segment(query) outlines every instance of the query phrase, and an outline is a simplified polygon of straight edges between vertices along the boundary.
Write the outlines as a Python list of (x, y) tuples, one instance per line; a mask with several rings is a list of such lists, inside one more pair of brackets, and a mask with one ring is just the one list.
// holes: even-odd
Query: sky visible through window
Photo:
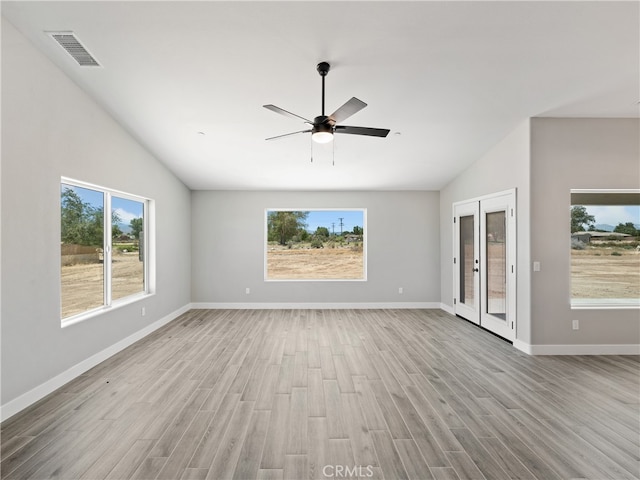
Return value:
[[(116, 212), (120, 220), (118, 225), (123, 232), (128, 232), (131, 220), (135, 218), (142, 218), (144, 204), (141, 202), (118, 197), (114, 194), (112, 197), (112, 210)], [(103, 193), (98, 191), (87, 188), (79, 188), (72, 185), (62, 184), (62, 191), (69, 189), (73, 190), (80, 198), (84, 202), (96, 208), (101, 208), (103, 204)]]
[[(310, 212), (306, 221), (307, 225), (306, 230), (311, 233), (315, 232), (318, 227), (326, 227), (330, 233), (340, 234), (342, 228), (342, 232), (352, 232), (355, 225), (363, 229), (364, 217), (363, 210), (301, 210)], [(342, 227), (339, 225), (342, 221)]]
[(60, 189), (64, 192), (66, 190), (71, 190), (75, 192), (80, 198), (84, 203), (87, 203), (94, 207), (101, 207), (103, 204), (103, 194), (102, 192), (83, 187), (77, 187), (73, 185), (69, 185), (63, 183)]
[(631, 222), (635, 225), (640, 225), (640, 205), (622, 205), (618, 206), (602, 205), (585, 205), (587, 212), (595, 217), (595, 225), (609, 225), (614, 227), (621, 223)]
[(141, 202), (120, 198), (121, 197), (112, 196), (112, 210), (116, 212), (120, 220), (119, 225), (122, 231), (127, 231), (132, 220), (136, 218), (143, 218), (143, 208), (144, 204)]

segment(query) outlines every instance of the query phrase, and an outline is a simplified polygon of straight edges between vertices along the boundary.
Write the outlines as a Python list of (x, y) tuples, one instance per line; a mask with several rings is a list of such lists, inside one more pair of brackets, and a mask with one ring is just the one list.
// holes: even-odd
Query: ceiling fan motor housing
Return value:
[(313, 126), (312, 133), (322, 132), (333, 133), (334, 129), (334, 123), (331, 118), (323, 115), (314, 118), (314, 122)]

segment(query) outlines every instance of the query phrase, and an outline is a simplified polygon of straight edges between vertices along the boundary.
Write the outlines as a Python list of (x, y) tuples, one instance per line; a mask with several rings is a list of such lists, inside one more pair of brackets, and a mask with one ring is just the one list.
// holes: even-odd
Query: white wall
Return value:
[[(640, 345), (640, 311), (636, 309), (608, 310), (570, 310), (570, 240), (569, 217), (571, 189), (591, 189), (640, 188), (640, 121), (635, 119), (532, 119), (531, 141), (532, 145), (531, 172), (531, 259), (541, 262), (541, 272), (532, 272), (532, 344), (536, 346), (563, 345), (584, 347), (563, 349), (574, 353), (603, 352), (629, 352), (623, 345)], [(536, 348), (541, 353), (555, 353), (561, 348)], [(580, 330), (572, 330), (571, 319), (580, 320)], [(589, 345), (612, 345), (614, 348), (588, 348)]]
[(453, 203), (514, 188), (516, 188), (517, 216), (517, 318), (516, 337), (519, 342), (530, 343), (530, 261), (529, 234), (530, 208), (529, 203), (530, 121), (523, 122), (500, 142), (440, 191), (441, 293), (441, 302), (451, 310), (453, 309), (453, 212), (452, 207)]
[[(440, 266), (438, 229), (439, 217), (438, 192), (293, 192), (197, 191), (192, 193), (192, 302), (207, 304), (321, 304), (328, 306), (339, 304), (387, 304), (420, 306), (430, 302), (439, 306), (440, 292)], [(367, 229), (368, 281), (362, 282), (264, 282), (264, 218), (266, 208), (367, 208)], [(251, 289), (251, 295), (244, 294), (247, 287)], [(398, 292), (399, 286), (405, 290), (401, 296)]]
[[(173, 314), (190, 303), (190, 192), (180, 181), (127, 134), (122, 128), (3, 19), (2, 24), (2, 216), (1, 329), (2, 391), (1, 402), (4, 406), (126, 338)], [(60, 325), (60, 285), (60, 176), (66, 176), (155, 199), (157, 222), (157, 295), (63, 329)], [(146, 306), (146, 317), (141, 317), (141, 306)]]

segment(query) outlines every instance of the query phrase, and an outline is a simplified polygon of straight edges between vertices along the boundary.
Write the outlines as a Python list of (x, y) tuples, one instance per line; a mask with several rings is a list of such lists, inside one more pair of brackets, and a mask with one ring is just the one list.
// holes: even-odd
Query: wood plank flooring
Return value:
[(1, 479), (160, 479), (175, 480), (368, 478), (434, 480), (453, 479), (639, 479), (640, 462), (639, 404), (640, 360), (638, 356), (531, 357), (472, 325), (438, 310), (192, 310), (81, 376), (2, 424)]

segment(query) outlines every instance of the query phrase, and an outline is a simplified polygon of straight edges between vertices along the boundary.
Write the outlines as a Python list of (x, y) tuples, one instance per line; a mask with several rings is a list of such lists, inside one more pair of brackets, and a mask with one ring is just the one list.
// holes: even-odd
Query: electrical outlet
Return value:
[(245, 290), (246, 295), (247, 294), (250, 294), (250, 289), (248, 286)]
[(533, 264), (533, 271), (536, 272), (540, 271), (541, 266), (539, 261), (534, 261)]
[(399, 287), (398, 292), (399, 294), (403, 294), (403, 287)]
[(575, 319), (576, 320), (572, 320), (572, 326), (573, 330), (579, 330), (579, 320)]
[(141, 316), (145, 316), (146, 315), (146, 311), (145, 307), (142, 307), (141, 310)]

